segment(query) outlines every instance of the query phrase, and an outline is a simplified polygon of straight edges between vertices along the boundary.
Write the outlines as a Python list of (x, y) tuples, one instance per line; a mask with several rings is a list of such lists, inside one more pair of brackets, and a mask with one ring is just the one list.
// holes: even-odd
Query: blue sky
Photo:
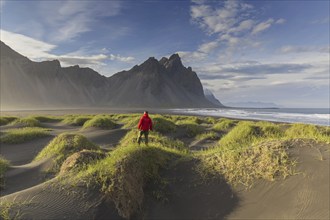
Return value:
[(21, 1), (1, 0), (1, 40), (17, 51), (35, 61), (58, 59), (62, 66), (78, 65), (91, 67), (103, 75), (109, 76), (121, 70), (128, 69), (152, 56), (158, 58), (176, 53), (182, 57), (184, 65), (192, 67), (197, 73), (205, 87), (211, 90), (221, 102), (245, 102), (249, 101), (272, 102), (285, 107), (329, 107), (329, 1), (291, 1), (280, 0), (274, 1), (238, 1), (234, 0), (224, 1), (185, 0), (154, 1)]

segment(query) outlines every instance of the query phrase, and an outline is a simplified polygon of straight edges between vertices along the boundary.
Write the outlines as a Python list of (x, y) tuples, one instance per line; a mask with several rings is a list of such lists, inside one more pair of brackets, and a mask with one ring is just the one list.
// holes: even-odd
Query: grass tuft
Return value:
[(27, 117), (25, 118), (19, 118), (11, 122), (12, 125), (21, 125), (25, 127), (40, 127), (41, 125), (40, 123), (36, 118), (32, 117)]
[(302, 138), (311, 139), (327, 143), (330, 143), (330, 128), (328, 127), (324, 127), (307, 124), (293, 124), (291, 127), (286, 130), (285, 134), (286, 138), (291, 138), (289, 139), (298, 138)]
[(0, 143), (13, 144), (23, 143), (26, 142), (42, 137), (49, 136), (49, 129), (42, 128), (36, 127), (24, 127), (26, 128), (11, 129), (7, 131), (2, 135), (0, 137)]
[(33, 118), (39, 121), (40, 122), (59, 122), (64, 119), (62, 118), (64, 117), (56, 116), (42, 116), (36, 115), (38, 116), (30, 116)]
[(99, 150), (100, 148), (86, 139), (83, 135), (77, 134), (72, 134), (64, 133), (56, 137), (37, 155), (35, 159), (37, 161), (46, 158), (52, 158), (54, 163), (50, 171), (51, 172), (57, 173), (60, 169), (61, 166), (65, 159), (74, 153), (78, 152), (85, 149), (88, 150)]
[(10, 165), (9, 161), (4, 158), (0, 155), (0, 190), (4, 188), (5, 184), (5, 182), (4, 177), (5, 173), (9, 167)]
[(219, 122), (215, 123), (213, 127), (211, 128), (215, 131), (221, 132), (225, 132), (227, 131), (236, 125), (237, 122), (236, 121), (224, 118), (221, 118)]
[(157, 116), (152, 118), (153, 124), (153, 129), (157, 132), (164, 134), (174, 132), (176, 131), (176, 125), (171, 121), (165, 118), (160, 116)]
[(0, 116), (0, 126), (6, 125), (17, 119), (17, 117), (5, 116)]
[(198, 140), (202, 140), (206, 139), (215, 140), (219, 138), (219, 137), (217, 133), (213, 131), (208, 131), (210, 132), (207, 132), (197, 135), (196, 139)]
[(86, 121), (91, 119), (94, 116), (86, 115), (67, 115), (67, 117), (66, 115), (62, 121), (64, 124), (76, 126), (83, 126)]
[(266, 180), (273, 181), (277, 177), (286, 177), (293, 174), (294, 161), (290, 160), (287, 151), (288, 145), (285, 141), (275, 140), (270, 141), (260, 142), (259, 143), (250, 147), (241, 148), (240, 150), (229, 150), (225, 148), (217, 148), (216, 150), (212, 150), (212, 154), (201, 154), (201, 163), (199, 169), (205, 175), (209, 175), (213, 176), (222, 175), (226, 178), (229, 183), (235, 185), (240, 183), (247, 187), (250, 187), (256, 179), (262, 178)]
[(65, 160), (61, 166), (59, 175), (60, 174), (65, 174), (71, 171), (75, 171), (76, 172), (85, 168), (98, 160), (102, 159), (106, 157), (106, 153), (102, 152), (103, 151), (89, 150), (82, 150), (82, 151), (74, 153)]
[[(184, 154), (180, 151), (170, 148), (168, 148), (155, 141), (148, 146), (139, 147), (136, 143), (130, 143), (116, 148), (109, 156), (104, 159), (99, 161), (95, 164), (91, 165), (85, 170), (76, 175), (76, 180), (83, 180), (87, 186), (100, 188), (99, 189), (114, 202), (120, 216), (127, 219), (131, 218), (138, 210), (141, 210), (144, 196), (143, 187), (147, 181), (159, 178), (159, 169), (166, 167), (171, 159), (176, 158), (181, 158)], [(157, 134), (157, 140), (162, 140), (163, 137)]]
[(114, 122), (113, 121), (110, 116), (98, 115), (96, 115), (91, 119), (85, 122), (83, 126), (84, 129), (91, 127), (106, 129), (113, 129), (117, 127), (118, 125)]

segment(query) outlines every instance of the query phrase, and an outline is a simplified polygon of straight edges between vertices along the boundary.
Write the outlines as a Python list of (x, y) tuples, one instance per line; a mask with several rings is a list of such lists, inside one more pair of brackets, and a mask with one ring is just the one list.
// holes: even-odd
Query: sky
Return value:
[(235, 102), (259, 102), (274, 103), (282, 107), (329, 108), (329, 87), (330, 83), (329, 62), (330, 43), (329, 38), (329, 20), (330, 1), (306, 0), (281, 0), (271, 1), (249, 0), (211, 0), (165, 0), (79, 1), (32, 1), (0, 0), (1, 25), (0, 32), (1, 40), (13, 49), (34, 61), (59, 59), (62, 66), (78, 65), (84, 67), (90, 67), (108, 77), (119, 71), (127, 70), (151, 57), (159, 59), (175, 53), (179, 54), (185, 66), (191, 66), (201, 80), (203, 86), (211, 91), (222, 103)]

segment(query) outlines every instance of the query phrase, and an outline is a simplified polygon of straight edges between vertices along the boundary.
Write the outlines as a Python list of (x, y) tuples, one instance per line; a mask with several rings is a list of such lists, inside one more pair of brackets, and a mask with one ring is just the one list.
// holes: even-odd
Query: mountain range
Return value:
[(204, 94), (203, 87), (196, 73), (189, 67), (184, 67), (178, 54), (174, 54), (168, 58), (163, 57), (159, 61), (152, 57), (141, 64), (135, 66), (129, 70), (119, 72), (109, 77), (106, 77), (89, 68), (82, 68), (78, 66), (61, 67), (59, 60), (38, 62), (34, 62), (13, 50), (1, 41), (1, 93), (0, 102), (2, 109), (52, 108), (92, 107), (133, 108), (176, 108), (199, 107), (221, 107), (222, 105), (214, 96), (208, 93)]

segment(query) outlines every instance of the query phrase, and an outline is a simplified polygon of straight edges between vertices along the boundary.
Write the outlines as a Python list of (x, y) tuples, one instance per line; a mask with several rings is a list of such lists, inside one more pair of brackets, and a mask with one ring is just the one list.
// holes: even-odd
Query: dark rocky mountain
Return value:
[(207, 99), (214, 104), (219, 107), (224, 107), (224, 106), (214, 95), (209, 89), (204, 88), (204, 94), (206, 98)]
[(9, 108), (33, 108), (98, 107), (142, 107), (165, 108), (202, 107), (217, 107), (214, 104), (205, 98), (202, 85), (196, 73), (189, 67), (184, 67), (179, 56), (176, 53), (169, 58), (163, 58), (159, 61), (154, 58), (150, 58), (140, 65), (136, 65), (130, 70), (117, 73), (110, 77), (103, 76), (89, 68), (80, 68), (79, 66), (61, 67), (60, 62), (56, 60), (52, 61), (34, 62), (16, 52), (2, 42), (1, 43), (1, 92), (0, 103), (2, 109)]

